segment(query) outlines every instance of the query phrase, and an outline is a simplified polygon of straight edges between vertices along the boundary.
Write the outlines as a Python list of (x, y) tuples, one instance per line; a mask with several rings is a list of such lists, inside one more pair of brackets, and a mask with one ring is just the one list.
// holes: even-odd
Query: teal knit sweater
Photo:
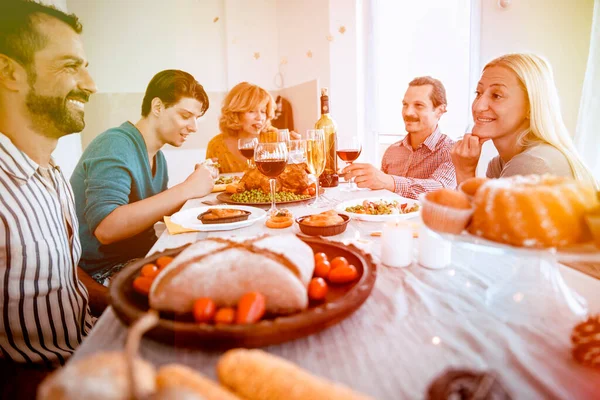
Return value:
[(82, 252), (82, 257), (79, 265), (89, 273), (96, 273), (133, 258), (142, 257), (146, 254), (156, 240), (153, 227), (133, 237), (107, 245), (102, 245), (93, 234), (103, 219), (118, 207), (151, 197), (167, 189), (168, 177), (166, 162), (163, 153), (159, 150), (155, 157), (154, 174), (150, 167), (146, 145), (141, 134), (135, 126), (129, 122), (125, 122), (121, 126), (107, 130), (94, 139), (85, 150), (74, 171), (71, 180), (75, 198)]

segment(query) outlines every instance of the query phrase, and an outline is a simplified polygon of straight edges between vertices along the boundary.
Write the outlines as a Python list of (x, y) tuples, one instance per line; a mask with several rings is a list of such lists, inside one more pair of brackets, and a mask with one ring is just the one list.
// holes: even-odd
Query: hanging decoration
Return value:
[(312, 58), (313, 56), (313, 54), (311, 50), (308, 50), (306, 54), (306, 55), (308, 58)]
[(342, 27), (341, 25), (338, 31), (340, 32), (338, 33), (344, 34), (346, 31), (346, 27), (342, 25)]
[(253, 53), (253, 57), (256, 61), (257, 60), (260, 58), (260, 52), (255, 52)]

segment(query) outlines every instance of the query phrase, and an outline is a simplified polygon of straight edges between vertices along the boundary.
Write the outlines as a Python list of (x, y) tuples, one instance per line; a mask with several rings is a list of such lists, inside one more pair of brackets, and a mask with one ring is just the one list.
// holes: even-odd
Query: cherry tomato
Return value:
[(332, 270), (337, 268), (340, 267), (347, 266), (350, 264), (349, 263), (345, 257), (335, 257), (331, 262), (331, 268)]
[(320, 277), (312, 279), (309, 284), (308, 289), (308, 295), (311, 300), (322, 300), (325, 298), (328, 291), (328, 286), (324, 279)]
[(243, 295), (238, 302), (236, 318), (236, 324), (250, 324), (258, 322), (264, 315), (266, 310), (266, 301), (265, 296), (257, 292), (250, 292)]
[(317, 263), (320, 261), (328, 261), (328, 258), (326, 254), (322, 252), (318, 252), (320, 253), (316, 253), (314, 257), (315, 259), (315, 263)]
[(133, 280), (133, 289), (139, 293), (147, 296), (149, 293), (151, 285), (152, 285), (153, 279), (148, 277), (143, 276), (139, 276)]
[(332, 268), (329, 274), (328, 279), (331, 283), (341, 284), (351, 282), (355, 280), (358, 276), (358, 272), (353, 265), (348, 265), (346, 266), (341, 266), (336, 268)]
[(311, 196), (315, 196), (316, 194), (316, 188), (312, 187), (309, 187), (308, 190), (308, 194)]
[(327, 278), (330, 271), (331, 267), (330, 263), (327, 261), (321, 261), (317, 262), (315, 267), (314, 274), (315, 277)]
[(201, 323), (210, 323), (215, 316), (216, 312), (216, 306), (212, 299), (208, 298), (199, 298), (194, 302), (193, 307), (193, 315), (196, 322)]
[(156, 265), (161, 269), (165, 268), (167, 265), (173, 261), (173, 257), (167, 256), (161, 256), (163, 257), (159, 257), (156, 261)]
[(154, 264), (149, 263), (143, 266), (141, 270), (141, 276), (148, 277), (153, 279), (157, 276), (159, 272), (159, 268)]
[(220, 308), (216, 313), (214, 317), (214, 322), (218, 324), (232, 324), (235, 320), (235, 313), (236, 315), (235, 309), (228, 307), (224, 307), (226, 308)]

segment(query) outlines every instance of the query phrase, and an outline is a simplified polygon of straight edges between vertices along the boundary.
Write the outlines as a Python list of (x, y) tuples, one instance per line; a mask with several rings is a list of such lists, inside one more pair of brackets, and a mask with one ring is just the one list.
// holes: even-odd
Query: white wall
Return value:
[[(358, 25), (358, 10), (356, 1), (342, 0), (329, 0), (330, 30), (333, 39), (330, 43), (330, 104), (332, 108), (332, 114), (338, 125), (338, 136), (351, 138), (357, 135), (359, 124), (359, 116), (358, 107), (362, 106), (359, 102), (359, 80), (363, 79), (359, 75), (359, 64), (361, 60)], [(343, 34), (339, 31), (341, 26), (346, 30)]]
[[(93, 1), (85, 0), (68, 0), (69, 10), (77, 14), (84, 24), (83, 37), (86, 52), (90, 62), (90, 71), (96, 82), (100, 93), (143, 93), (152, 76), (161, 70), (172, 68), (185, 70), (195, 76), (198, 81), (202, 83), (207, 91), (218, 91), (226, 89), (227, 78), (224, 17), (223, 0), (176, 0), (168, 2), (160, 0), (131, 1), (111, 0)], [(213, 22), (214, 17), (219, 17), (219, 21)]]
[[(279, 59), (286, 58), (288, 64), (281, 66), (284, 77), (284, 86), (289, 87), (318, 78), (321, 87), (330, 87), (330, 60), (329, 43), (326, 38), (330, 34), (328, 0), (277, 0), (276, 6), (277, 12), (277, 35), (279, 39), (278, 47)], [(308, 51), (312, 51), (312, 57), (307, 56)]]
[(40, 2), (45, 4), (52, 5), (61, 10), (66, 11), (67, 11), (67, 0), (41, 0)]
[[(356, 135), (358, 128), (358, 71), (359, 53), (357, 25), (357, 5), (355, 0), (277, 0), (277, 19), (280, 61), (286, 58), (287, 64), (281, 66), (285, 88), (315, 79), (319, 80), (319, 87), (329, 87), (331, 112), (338, 125), (339, 135), (349, 136)], [(339, 30), (342, 26), (346, 30), (342, 34)], [(306, 55), (310, 50), (312, 57)]]
[[(276, 90), (275, 77), (278, 71), (278, 45), (276, 0), (260, 0), (256, 1), (232, 0), (225, 0), (225, 34), (227, 54), (226, 65), (228, 89), (240, 82), (247, 81), (260, 86), (268, 90)], [(256, 52), (259, 57), (255, 59)]]

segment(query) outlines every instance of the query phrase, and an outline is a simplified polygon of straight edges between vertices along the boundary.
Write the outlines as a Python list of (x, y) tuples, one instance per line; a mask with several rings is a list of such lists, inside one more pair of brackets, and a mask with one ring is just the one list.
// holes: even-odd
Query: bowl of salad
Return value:
[(373, 197), (348, 200), (337, 205), (336, 210), (338, 212), (359, 220), (374, 222), (384, 222), (390, 220), (401, 220), (414, 218), (419, 216), (421, 207), (419, 202), (416, 200), (405, 198), (398, 196), (391, 196), (387, 197)]

